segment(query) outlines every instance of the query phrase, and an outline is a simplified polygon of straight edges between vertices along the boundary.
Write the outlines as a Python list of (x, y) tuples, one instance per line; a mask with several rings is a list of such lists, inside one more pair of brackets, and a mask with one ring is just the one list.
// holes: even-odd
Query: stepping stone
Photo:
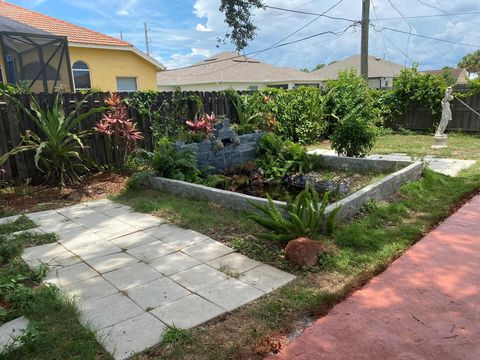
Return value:
[(64, 231), (73, 229), (78, 228), (80, 228), (80, 225), (73, 221), (62, 216), (64, 220), (60, 221), (59, 220), (48, 224), (42, 224), (40, 223), (39, 229), (44, 232), (47, 233), (59, 233)]
[(33, 236), (35, 235), (42, 234), (46, 234), (38, 228), (34, 228), (30, 229), (17, 231), (13, 233), (11, 233), (8, 235), (15, 236), (26, 234), (29, 234)]
[(246, 272), (241, 275), (239, 279), (244, 282), (256, 288), (268, 293), (275, 289), (285, 285), (291, 281), (295, 279), (295, 276), (280, 270), (266, 264), (260, 266)]
[(172, 234), (164, 237), (161, 240), (175, 247), (179, 250), (204, 240), (211, 239), (206, 236), (202, 234), (192, 230), (180, 230)]
[(123, 249), (131, 249), (143, 245), (158, 241), (158, 239), (142, 231), (139, 231), (134, 233), (111, 240), (112, 243), (119, 247)]
[(119, 323), (113, 326), (100, 330), (98, 334), (107, 351), (113, 354), (115, 360), (123, 360), (128, 358), (136, 353), (141, 352), (153, 346), (161, 341), (163, 334), (168, 327), (149, 313), (143, 313), (143, 314)]
[(70, 219), (73, 219), (86, 216), (89, 215), (96, 214), (95, 210), (86, 206), (87, 205), (80, 204), (67, 207), (57, 210), (57, 212), (66, 217)]
[(102, 211), (103, 215), (104, 214), (111, 217), (115, 217), (121, 215), (127, 214), (133, 211), (132, 210), (129, 206), (120, 206), (115, 208)]
[(16, 220), (20, 218), (21, 215), (14, 215), (16, 216), (11, 216), (3, 218), (0, 218), (0, 225), (2, 225), (15, 222)]
[(116, 287), (118, 290), (124, 291), (163, 277), (163, 275), (149, 266), (144, 263), (136, 263), (136, 264), (117, 270), (104, 274), (103, 277)]
[(62, 287), (92, 278), (98, 276), (99, 274), (83, 262), (78, 264), (49, 271), (44, 280), (44, 282), (48, 283), (52, 283), (58, 287)]
[(125, 253), (121, 252), (101, 257), (97, 257), (85, 260), (86, 263), (90, 266), (96, 271), (101, 274), (105, 273), (126, 267), (133, 264), (137, 263), (138, 261), (137, 259)]
[(133, 256), (142, 261), (146, 262), (174, 252), (177, 250), (175, 248), (161, 241), (157, 241), (144, 245), (127, 250), (127, 253)]
[(227, 275), (208, 266), (204, 264), (202, 264), (193, 268), (185, 270), (181, 272), (171, 276), (172, 279), (181, 285), (193, 292), (197, 292), (199, 289), (207, 287), (220, 282), (228, 278)]
[(92, 231), (82, 227), (76, 228), (56, 233), (60, 236), (58, 242), (63, 245), (67, 249), (72, 251), (75, 249), (90, 245), (97, 244), (97, 243), (107, 241)]
[(8, 348), (17, 348), (22, 345), (18, 340), (25, 332), (29, 324), (29, 320), (23, 316), (8, 322), (0, 326), (0, 355)]
[(233, 310), (252, 301), (257, 299), (265, 294), (265, 293), (241, 281), (229, 277), (228, 279), (205, 288), (198, 289), (197, 294), (229, 311)]
[(179, 232), (185, 231), (185, 230), (172, 224), (167, 223), (159, 226), (152, 227), (152, 228), (145, 229), (142, 231), (156, 238), (161, 240), (166, 237), (172, 235), (173, 235)]
[(76, 223), (88, 229), (94, 230), (96, 233), (104, 229), (125, 225), (122, 222), (103, 214), (95, 212), (94, 214), (91, 214), (74, 219), (75, 223)]
[(78, 282), (64, 287), (63, 291), (68, 294), (68, 295), (77, 299), (80, 301), (86, 301), (92, 299), (100, 298), (112, 295), (118, 292), (118, 289), (113, 286), (101, 276), (98, 276), (84, 281)]
[(122, 252), (122, 249), (116, 246), (109, 242), (103, 242), (101, 243), (97, 243), (77, 248), (72, 250), (73, 253), (79, 256), (84, 260), (92, 259), (96, 257), (100, 257), (116, 253)]
[(208, 238), (207, 239), (189, 247), (183, 249), (182, 252), (183, 252), (202, 262), (206, 262), (233, 252), (233, 249), (230, 248), (212, 239)]
[(121, 293), (116, 293), (116, 294), (105, 297), (84, 301), (78, 305), (82, 316), (82, 320), (92, 327), (93, 329), (97, 331), (111, 326), (144, 313), (142, 309), (130, 299)]
[(165, 275), (171, 275), (182, 271), (196, 266), (200, 264), (199, 261), (181, 252), (176, 252), (171, 254), (163, 256), (157, 259), (153, 260), (148, 263), (152, 268)]
[(57, 243), (50, 243), (47, 244), (26, 248), (23, 252), (21, 256), (24, 261), (28, 263), (33, 262), (38, 260), (39, 261), (47, 263), (59, 256), (66, 255), (68, 252), (63, 246)]
[(167, 303), (191, 294), (190, 292), (173, 281), (165, 277), (149, 283), (132, 288), (127, 291), (127, 295), (140, 306), (144, 309), (153, 309)]
[(27, 217), (38, 225), (42, 226), (43, 225), (48, 225), (53, 224), (57, 222), (62, 222), (67, 220), (67, 218), (59, 213), (55, 210), (45, 210), (47, 211), (43, 211), (26, 214)]
[(159, 307), (150, 312), (164, 323), (172, 327), (187, 329), (193, 328), (219, 316), (225, 312), (224, 309), (194, 294), (193, 294)]
[(161, 224), (166, 223), (166, 220), (152, 215), (134, 212), (126, 214), (117, 216), (114, 218), (125, 223), (136, 227), (140, 229), (145, 229), (157, 226)]
[(258, 266), (262, 265), (262, 263), (251, 259), (241, 254), (237, 253), (230, 253), (230, 254), (223, 256), (208, 262), (208, 266), (209, 265), (217, 269), (224, 267), (226, 267), (236, 272), (241, 273), (245, 272), (254, 268)]

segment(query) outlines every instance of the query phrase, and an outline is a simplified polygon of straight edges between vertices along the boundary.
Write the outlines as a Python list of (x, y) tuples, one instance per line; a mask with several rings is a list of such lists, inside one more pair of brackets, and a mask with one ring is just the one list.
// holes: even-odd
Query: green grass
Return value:
[(30, 270), (20, 257), (22, 251), (24, 247), (39, 245), (54, 242), (58, 237), (54, 234), (38, 234), (31, 232), (26, 232), (19, 235), (10, 235), (15, 231), (32, 229), (36, 225), (23, 215), (16, 222), (0, 225), (0, 298), (2, 302), (0, 308), (0, 324), (24, 315), (30, 320), (30, 325), (25, 335), (20, 338), (22, 347), (0, 355), (1, 359), (9, 360), (24, 359), (60, 360), (69, 359), (112, 359), (98, 343), (92, 331), (84, 327), (79, 321), (79, 314), (72, 301), (63, 297), (55, 286), (41, 285), (41, 280), (46, 273), (46, 266), (34, 271)]
[[(462, 177), (452, 178), (427, 170), (422, 180), (404, 185), (391, 202), (370, 202), (358, 217), (338, 227), (332, 236), (322, 238), (332, 250), (320, 257), (320, 265), (301, 271), (285, 262), (282, 248), (276, 244), (261, 241), (249, 235), (254, 231), (253, 224), (239, 221), (243, 214), (209, 205), (204, 202), (172, 196), (149, 190), (126, 191), (119, 199), (134, 206), (139, 211), (153, 212), (157, 215), (169, 218), (180, 224), (201, 232), (205, 232), (215, 239), (231, 245), (238, 251), (250, 257), (298, 274), (298, 278), (290, 284), (257, 301), (242, 308), (220, 321), (190, 332), (190, 336), (166, 345), (160, 345), (151, 351), (138, 357), (138, 359), (260, 359), (271, 350), (271, 343), (269, 339), (288, 334), (302, 325), (305, 319), (321, 315), (375, 275), (382, 271), (394, 260), (455, 209), (458, 204), (480, 188), (480, 172), (463, 173)], [(222, 231), (212, 230), (218, 226)]]

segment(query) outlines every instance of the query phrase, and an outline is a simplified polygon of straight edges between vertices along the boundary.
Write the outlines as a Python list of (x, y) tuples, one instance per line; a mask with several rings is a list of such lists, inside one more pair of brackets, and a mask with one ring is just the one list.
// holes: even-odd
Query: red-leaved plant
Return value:
[(200, 117), (195, 117), (194, 121), (186, 121), (186, 124), (191, 131), (195, 133), (204, 133), (207, 137), (213, 130), (214, 126), (216, 122), (216, 117), (213, 113), (209, 115), (207, 114), (206, 114)]
[(121, 166), (126, 160), (129, 154), (134, 150), (136, 142), (144, 138), (141, 132), (137, 128), (137, 124), (132, 119), (128, 118), (127, 109), (126, 105), (122, 101), (120, 95), (116, 93), (112, 93), (105, 101), (105, 103), (109, 108), (104, 114), (101, 120), (96, 125), (95, 129), (96, 131), (109, 137), (112, 141), (112, 150), (116, 165)]

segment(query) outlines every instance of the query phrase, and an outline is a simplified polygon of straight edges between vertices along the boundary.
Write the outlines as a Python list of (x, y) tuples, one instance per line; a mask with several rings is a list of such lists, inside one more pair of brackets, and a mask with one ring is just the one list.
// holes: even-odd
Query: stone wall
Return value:
[(375, 172), (382, 173), (393, 172), (398, 170), (411, 164), (413, 161), (401, 161), (380, 159), (357, 158), (322, 154), (318, 155), (320, 165), (333, 169), (346, 171), (360, 173), (368, 173)]
[[(326, 210), (327, 214), (334, 210), (337, 206), (342, 206), (336, 218), (340, 220), (346, 219), (355, 215), (366, 202), (372, 199), (378, 201), (385, 200), (393, 194), (404, 184), (410, 181), (414, 181), (420, 178), (423, 172), (423, 162), (415, 162), (395, 172), (341, 200), (328, 206)], [(188, 197), (192, 197), (223, 206), (223, 207), (241, 211), (248, 210), (252, 210), (251, 202), (264, 205), (268, 203), (267, 199), (209, 187), (176, 180), (169, 179), (158, 177), (151, 177), (146, 180), (144, 185), (162, 191)], [(277, 207), (281, 209), (285, 207), (286, 203), (281, 201), (274, 201)], [(383, 160), (372, 160), (375, 161), (385, 161)], [(365, 161), (369, 159), (359, 159)]]
[(177, 144), (177, 148), (190, 148), (194, 150), (197, 155), (198, 168), (206, 168), (211, 167), (219, 172), (236, 165), (240, 165), (250, 161), (254, 161), (256, 157), (256, 149), (264, 133), (260, 132), (258, 133), (252, 133), (238, 136), (241, 144), (237, 145), (229, 141), (224, 142), (224, 148), (220, 150), (215, 150), (212, 142), (208, 140), (200, 143), (187, 144), (179, 142)]

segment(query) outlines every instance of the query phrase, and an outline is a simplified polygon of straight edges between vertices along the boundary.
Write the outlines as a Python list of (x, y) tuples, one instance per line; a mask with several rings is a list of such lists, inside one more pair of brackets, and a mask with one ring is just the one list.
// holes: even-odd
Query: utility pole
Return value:
[(123, 40), (123, 32), (121, 29), (120, 34), (120, 39)]
[(148, 23), (146, 22), (144, 22), (145, 41), (146, 45), (146, 54), (149, 55), (150, 55), (149, 44), (150, 39), (149, 41), (148, 30), (149, 32)]
[(368, 55), (369, 47), (368, 49), (369, 31), (369, 22), (370, 4), (370, 0), (362, 0), (362, 20), (361, 24), (362, 28), (361, 33), (361, 74), (364, 79), (368, 82)]

